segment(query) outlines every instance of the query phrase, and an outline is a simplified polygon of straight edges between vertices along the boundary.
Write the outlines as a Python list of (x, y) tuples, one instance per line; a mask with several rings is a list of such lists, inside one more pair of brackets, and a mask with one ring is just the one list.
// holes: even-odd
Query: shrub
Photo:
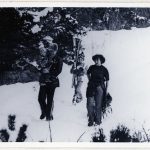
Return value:
[(16, 116), (14, 115), (9, 115), (8, 118), (8, 128), (12, 131), (16, 130), (15, 129), (15, 120)]
[[(10, 141), (9, 137), (10, 139), (10, 135), (8, 131), (10, 130), (11, 131), (15, 131), (15, 122), (16, 116), (14, 115), (9, 115), (8, 118), (8, 126), (9, 130), (5, 129), (1, 129), (0, 132), (0, 141), (5, 142), (9, 142)], [(27, 126), (28, 125), (24, 124), (20, 127), (19, 133), (18, 131), (18, 135), (16, 141), (17, 142), (24, 142), (26, 140), (27, 136), (26, 135)]]
[(10, 136), (6, 129), (2, 129), (1, 131), (0, 129), (0, 140), (3, 142), (8, 142)]
[(106, 137), (103, 132), (103, 129), (99, 129), (99, 131), (94, 133), (94, 137), (93, 135), (92, 140), (94, 142), (105, 142), (106, 141)]
[(126, 126), (122, 125), (118, 125), (116, 129), (110, 131), (110, 142), (131, 142), (131, 138), (132, 139), (130, 135), (130, 131)]
[(143, 137), (142, 133), (138, 131), (139, 132), (134, 132), (132, 136), (132, 142), (142, 142), (142, 137)]
[(20, 128), (17, 139), (16, 138), (16, 142), (24, 142), (27, 137), (26, 135), (27, 125), (23, 124), (21, 128), (20, 126)]
[(112, 112), (111, 104), (112, 100), (112, 98), (110, 94), (109, 93), (103, 98), (102, 107), (102, 113), (103, 119), (106, 115), (107, 117), (107, 114)]

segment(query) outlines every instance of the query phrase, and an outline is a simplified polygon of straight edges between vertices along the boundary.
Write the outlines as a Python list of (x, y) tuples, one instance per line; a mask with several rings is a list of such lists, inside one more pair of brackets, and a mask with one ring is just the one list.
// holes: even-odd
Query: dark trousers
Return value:
[(95, 91), (95, 95), (91, 97), (88, 97), (87, 100), (87, 108), (88, 112), (89, 122), (93, 123), (94, 122), (99, 125), (101, 123), (101, 119), (102, 115), (101, 116), (102, 110), (102, 106), (103, 94), (103, 90), (101, 86), (97, 86), (99, 87), (96, 87)]
[(39, 94), (38, 99), (40, 106), (42, 115), (43, 114), (47, 116), (45, 117), (50, 117), (52, 114), (53, 104), (53, 100), (55, 89), (55, 87), (52, 87), (48, 85), (43, 85), (45, 86), (40, 86)]

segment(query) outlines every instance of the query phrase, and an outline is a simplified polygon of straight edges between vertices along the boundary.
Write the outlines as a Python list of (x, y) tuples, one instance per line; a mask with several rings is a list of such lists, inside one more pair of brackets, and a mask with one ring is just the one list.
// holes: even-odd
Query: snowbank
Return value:
[[(134, 30), (109, 31), (89, 32), (86, 37), (83, 38), (82, 44), (84, 45), (86, 58), (85, 62), (88, 66), (92, 64), (91, 56), (97, 53), (101, 53), (106, 57), (106, 61), (105, 65), (108, 69), (110, 73), (109, 91), (113, 98), (112, 107), (113, 113), (103, 120), (101, 127), (103, 128), (109, 142), (109, 133), (111, 129), (116, 127), (120, 123), (127, 125), (130, 129), (142, 130), (142, 124), (148, 132), (150, 121), (149, 117), (150, 111), (149, 107), (150, 103), (150, 91), (149, 93), (150, 85), (150, 57), (150, 28), (140, 29), (132, 29)], [(38, 98), (39, 84), (35, 82), (23, 84), (19, 83), (16, 84), (0, 86), (0, 129), (8, 128), (7, 125), (8, 114), (16, 114), (16, 131), (12, 133), (10, 138), (11, 142), (15, 140), (20, 126), (24, 123), (28, 125), (27, 132), (27, 137), (26, 141), (50, 141), (50, 136), (49, 125), (47, 121), (39, 119), (40, 113), (40, 108), (37, 100)], [(56, 89), (54, 100), (54, 119), (51, 123), (53, 142), (76, 142), (82, 133), (87, 130), (89, 131), (82, 137), (81, 141), (90, 141), (92, 129), (87, 126), (87, 119), (86, 100), (85, 93), (87, 85), (87, 79), (84, 75), (84, 84), (82, 88), (82, 92), (84, 97), (84, 100), (76, 106), (72, 105), (72, 99), (74, 91), (71, 87), (72, 76), (70, 73), (70, 67), (64, 64), (62, 73), (60, 75), (60, 87)]]
[(88, 66), (93, 63), (91, 57), (93, 54), (100, 53), (104, 55), (106, 59), (106, 63), (104, 64), (108, 69), (110, 73), (110, 77), (109, 90), (113, 98), (112, 106), (113, 112), (104, 122), (103, 124), (107, 131), (112, 127), (117, 125), (118, 123), (122, 123), (128, 126), (128, 127), (141, 129), (143, 124), (146, 129), (150, 128), (149, 123), (150, 125), (150, 111), (149, 107), (150, 103), (150, 68), (150, 41), (149, 43), (150, 35), (150, 28), (140, 29), (133, 28), (132, 30), (110, 31), (89, 32), (85, 38), (84, 38), (82, 43), (86, 49), (86, 63)]

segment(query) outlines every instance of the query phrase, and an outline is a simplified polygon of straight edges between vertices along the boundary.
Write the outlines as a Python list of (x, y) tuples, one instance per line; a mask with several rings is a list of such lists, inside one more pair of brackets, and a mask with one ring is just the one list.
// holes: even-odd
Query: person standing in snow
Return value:
[(107, 92), (108, 83), (109, 79), (109, 73), (107, 69), (102, 65), (105, 61), (105, 59), (103, 55), (102, 55), (96, 54), (98, 55), (94, 55), (92, 58), (95, 64), (90, 66), (88, 70), (87, 71), (87, 75), (89, 80), (87, 90), (86, 92), (87, 102), (88, 119), (88, 126), (92, 126), (94, 123), (94, 121), (96, 125), (100, 125), (101, 124), (102, 104), (103, 99)]
[(41, 75), (39, 81), (40, 85), (39, 96), (38, 94), (38, 99), (40, 106), (41, 110), (41, 114), (40, 119), (44, 119), (46, 116), (46, 120), (53, 120), (52, 109), (53, 111), (53, 100), (54, 94), (56, 87), (59, 87), (59, 82), (58, 75), (61, 73), (62, 69), (63, 62), (61, 58), (57, 55), (58, 48), (57, 44), (52, 42), (53, 39), (49, 36), (46, 36), (40, 44), (41, 56), (40, 65), (41, 63)]

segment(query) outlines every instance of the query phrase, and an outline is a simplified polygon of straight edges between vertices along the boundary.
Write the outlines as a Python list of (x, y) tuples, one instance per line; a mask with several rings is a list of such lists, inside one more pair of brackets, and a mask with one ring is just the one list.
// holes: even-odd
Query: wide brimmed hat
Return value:
[(93, 56), (92, 59), (94, 61), (98, 59), (100, 59), (101, 63), (103, 64), (105, 61), (105, 59), (103, 55), (97, 54)]

